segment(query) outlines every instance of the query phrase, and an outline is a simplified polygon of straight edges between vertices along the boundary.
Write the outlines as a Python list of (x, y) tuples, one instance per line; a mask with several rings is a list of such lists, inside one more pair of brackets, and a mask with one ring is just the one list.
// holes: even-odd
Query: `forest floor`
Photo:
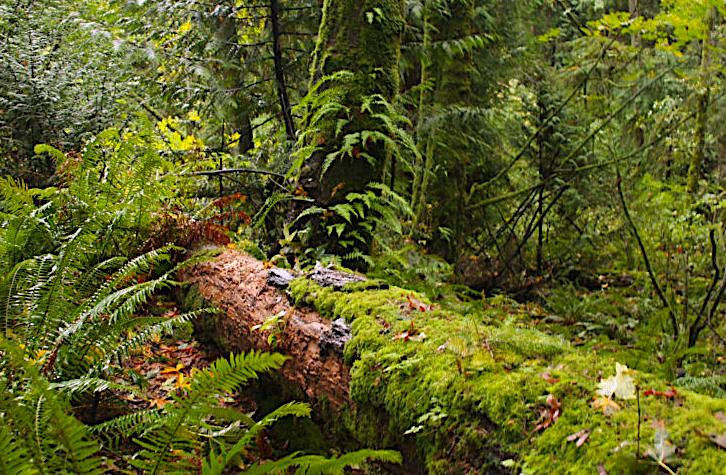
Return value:
[[(369, 279), (337, 286), (321, 281), (314, 271), (293, 281), (284, 293), (268, 281), (270, 265), (229, 249), (210, 262), (198, 266), (183, 277), (195, 290), (187, 294), (184, 307), (198, 308), (210, 303), (222, 311), (215, 319), (197, 325), (225, 351), (274, 350), (292, 357), (282, 370), (282, 379), (298, 389), (297, 396), (313, 403), (320, 420), (328, 420), (328, 429), (347, 432), (365, 446), (395, 447), (404, 453), (405, 470), (437, 472), (518, 471), (537, 473), (554, 462), (576, 473), (632, 471), (650, 473), (676, 468), (705, 474), (726, 462), (725, 403), (706, 386), (676, 389), (679, 374), (666, 369), (676, 355), (668, 353), (662, 329), (637, 323), (642, 313), (653, 310), (641, 299), (646, 285), (637, 275), (621, 288), (614, 285), (619, 276), (604, 277), (601, 291), (576, 293), (565, 299), (562, 292), (549, 292), (541, 303), (519, 303), (502, 296), (475, 301), (463, 299), (443, 288), (434, 303), (422, 294)], [(698, 368), (684, 366), (689, 372), (700, 371), (702, 381), (724, 374), (723, 358), (714, 353), (711, 363)], [(326, 345), (342, 321), (351, 327), (350, 339), (344, 348)]]
[[(123, 362), (125, 377), (145, 382), (138, 393), (114, 393), (95, 407), (78, 406), (76, 415), (90, 424), (125, 413), (162, 407), (187, 388), (192, 375), (229, 351), (277, 351), (290, 357), (277, 376), (219, 398), (219, 406), (239, 409), (253, 417), (293, 398), (313, 403), (315, 422), (289, 419), (261, 436), (236, 466), (273, 459), (297, 450), (328, 455), (342, 450), (340, 439), (351, 437), (364, 445), (394, 447), (404, 452), (404, 472), (441, 471), (449, 464), (464, 472), (530, 470), (535, 473), (553, 461), (576, 472), (618, 473), (622, 470), (649, 473), (682, 468), (704, 473), (726, 461), (726, 403), (708, 397), (708, 386), (685, 391), (673, 386), (678, 374), (669, 375), (660, 368), (671, 355), (651, 351), (657, 341), (653, 329), (634, 324), (639, 314), (649, 309), (636, 297), (644, 292), (637, 277), (621, 288), (611, 285), (618, 277), (603, 278), (602, 289), (565, 299), (561, 293), (543, 291), (540, 302), (519, 303), (501, 296), (472, 303), (443, 290), (434, 304), (423, 295), (376, 281), (348, 282), (325, 287), (313, 279), (315, 271), (287, 286), (268, 278), (272, 266), (237, 251), (229, 250), (180, 276), (194, 289), (182, 296), (169, 294), (148, 306), (149, 313), (172, 317), (185, 310), (212, 304), (222, 312), (218, 316), (155, 339)], [(626, 395), (600, 396), (599, 390), (606, 379), (620, 385), (637, 384), (637, 403)], [(108, 471), (129, 473), (133, 469), (122, 461), (134, 448), (120, 446), (117, 452), (106, 452)], [(700, 368), (703, 380), (724, 374), (724, 357), (714, 353), (711, 364)], [(608, 378), (620, 364), (627, 370)]]

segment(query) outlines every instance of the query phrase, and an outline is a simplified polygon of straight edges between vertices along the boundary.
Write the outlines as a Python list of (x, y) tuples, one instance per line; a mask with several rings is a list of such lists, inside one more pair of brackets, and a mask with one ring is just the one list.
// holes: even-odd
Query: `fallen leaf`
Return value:
[(179, 363), (174, 367), (169, 367), (165, 368), (160, 371), (160, 374), (177, 374), (184, 368), (184, 364), (180, 363)]
[(539, 374), (540, 378), (541, 377), (550, 384), (555, 384), (560, 381), (559, 380), (558, 378), (555, 378), (550, 375), (549, 372), (544, 372)]
[(189, 379), (190, 378), (185, 378), (184, 374), (180, 373), (174, 385), (174, 388), (180, 389), (185, 390), (183, 389), (188, 389), (191, 387), (191, 383)]
[(611, 398), (613, 394), (620, 399), (632, 399), (636, 397), (634, 380), (632, 376), (632, 370), (629, 370), (626, 365), (621, 365), (620, 363), (616, 363), (616, 375), (602, 380), (599, 385), (598, 394), (607, 398)]
[(594, 399), (591, 405), (594, 409), (600, 409), (604, 415), (609, 416), (620, 410), (620, 406), (608, 397), (601, 396)]
[(643, 395), (646, 396), (652, 395), (657, 397), (661, 397), (669, 399), (674, 399), (678, 394), (675, 388), (671, 387), (670, 389), (662, 392), (655, 390), (647, 390), (643, 392)]
[(416, 335), (409, 338), (411, 342), (412, 341), (416, 341), (419, 342), (425, 340), (427, 336), (426, 335), (424, 332), (420, 332), (420, 333)]
[(672, 443), (668, 440), (669, 436), (669, 432), (666, 428), (664, 420), (656, 420), (650, 425), (655, 429), (653, 445), (647, 448), (646, 455), (654, 459), (657, 463), (665, 468), (666, 467), (665, 463), (673, 454), (674, 456), (676, 450)]
[(586, 442), (592, 430), (588, 429), (583, 429), (571, 435), (565, 439), (569, 442), (576, 441), (576, 447), (578, 448), (582, 446)]
[(720, 411), (713, 414), (715, 418), (722, 422), (722, 423), (726, 424), (726, 414), (724, 414), (724, 413)]
[(576, 447), (579, 448), (586, 442), (590, 435), (590, 432), (588, 431), (580, 436), (576, 442)]
[(709, 434), (708, 437), (712, 442), (721, 448), (725, 450), (726, 450), (726, 432), (722, 433), (719, 437), (719, 435), (713, 434)]
[(416, 299), (412, 295), (408, 295), (407, 298), (409, 305), (411, 309), (416, 309), (423, 312), (429, 311), (433, 309), (433, 306), (426, 304), (420, 300)]
[(161, 409), (167, 404), (171, 402), (164, 398), (152, 398), (150, 402), (150, 407), (155, 407)]
[(533, 431), (534, 432), (545, 429), (554, 423), (558, 419), (561, 412), (562, 405), (555, 397), (553, 394), (549, 394), (547, 398), (547, 403), (548, 407), (540, 410), (540, 418)]
[(408, 341), (410, 337), (410, 335), (408, 331), (407, 331), (395, 335), (392, 339), (392, 341), (400, 340), (401, 339), (405, 341)]

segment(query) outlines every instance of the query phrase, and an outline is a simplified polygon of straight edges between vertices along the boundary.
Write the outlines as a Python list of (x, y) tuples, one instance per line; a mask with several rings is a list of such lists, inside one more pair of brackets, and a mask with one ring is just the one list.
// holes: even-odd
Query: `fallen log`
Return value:
[[(573, 347), (565, 339), (529, 326), (518, 303), (503, 298), (442, 309), (413, 292), (320, 267), (308, 275), (295, 276), (287, 271), (267, 269), (260, 261), (230, 249), (213, 260), (187, 270), (181, 278), (192, 285), (187, 299), (192, 307), (210, 302), (223, 311), (204, 324), (226, 350), (245, 351), (252, 348), (277, 351), (290, 356), (281, 373), (285, 380), (313, 402), (325, 401), (332, 410), (330, 416), (364, 446), (398, 448), (408, 460), (408, 469), (437, 473), (624, 473), (656, 467), (657, 450), (664, 449), (663, 428), (667, 428), (666, 440), (675, 450), (663, 463), (682, 473), (718, 473), (726, 464), (726, 451), (699, 434), (722, 434), (726, 429), (721, 413), (726, 412), (726, 401), (678, 388), (676, 399), (643, 394), (637, 399), (602, 399), (597, 393), (600, 381), (614, 373), (616, 362), (631, 364), (637, 359), (625, 353), (619, 345), (603, 346), (596, 351)], [(670, 384), (650, 374), (635, 371), (635, 383), (655, 394), (669, 390)]]
[[(224, 313), (225, 318), (211, 318), (204, 322), (204, 332), (212, 336), (216, 343), (226, 350), (238, 352), (256, 349), (279, 352), (291, 358), (281, 369), (282, 377), (294, 385), (308, 398), (313, 400), (326, 399), (335, 410), (350, 402), (348, 392), (350, 380), (349, 368), (343, 363), (342, 350), (350, 334), (349, 327), (342, 322), (333, 322), (309, 308), (296, 308), (279, 288), (285, 288), (295, 275), (283, 269), (268, 269), (257, 259), (237, 252), (227, 251), (214, 260), (187, 271), (182, 278), (195, 286), (200, 295)], [(204, 304), (187, 303), (192, 307)]]

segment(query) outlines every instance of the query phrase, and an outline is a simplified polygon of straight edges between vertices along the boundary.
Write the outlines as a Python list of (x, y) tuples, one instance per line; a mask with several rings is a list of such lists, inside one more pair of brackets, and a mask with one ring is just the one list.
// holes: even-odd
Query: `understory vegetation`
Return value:
[[(242, 1), (0, 0), (0, 387), (0, 473), (718, 473), (726, 460), (726, 235), (724, 231), (726, 8), (721, 0), (498, 0)], [(326, 401), (271, 397), (287, 356), (274, 351), (285, 330), (284, 316), (272, 315), (259, 331), (270, 333), (269, 346), (242, 353), (222, 353), (194, 323), (227, 317), (209, 301), (185, 302), (194, 291), (179, 276), (225, 250), (239, 251), (300, 276), (289, 284), (289, 300), (352, 328), (341, 356), (350, 369), (349, 404), (332, 417)], [(358, 273), (368, 280), (338, 288), (320, 286), (307, 277), (315, 266)]]

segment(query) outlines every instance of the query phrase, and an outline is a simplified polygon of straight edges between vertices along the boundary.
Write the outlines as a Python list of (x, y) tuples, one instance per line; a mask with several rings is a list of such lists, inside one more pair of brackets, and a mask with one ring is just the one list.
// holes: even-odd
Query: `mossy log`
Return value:
[[(655, 455), (654, 436), (658, 427), (666, 427), (675, 454), (662, 462), (677, 473), (721, 473), (726, 463), (726, 453), (707, 437), (726, 432), (726, 401), (679, 389), (675, 398), (639, 395), (640, 412), (636, 400), (614, 400), (621, 408), (608, 415), (592, 405), (600, 379), (614, 375), (616, 362), (628, 362), (619, 347), (581, 350), (560, 337), (521, 323), (518, 304), (500, 297), (482, 305), (448, 309), (438, 308), (420, 295), (404, 289), (363, 281), (325, 288), (309, 277), (301, 276), (291, 282), (287, 293), (266, 283), (269, 270), (260, 262), (237, 251), (226, 251), (217, 258), (187, 271), (181, 278), (192, 284), (193, 291), (222, 310), (208, 326), (228, 350), (273, 349), (290, 356), (282, 371), (283, 377), (314, 402), (327, 401), (337, 422), (365, 446), (401, 449), (410, 466), (429, 473), (659, 473), (660, 467), (647, 451)], [(634, 371), (635, 382), (642, 388), (665, 392), (670, 386), (664, 381), (644, 372)], [(351, 326), (351, 336), (341, 353), (335, 348), (324, 350), (325, 335), (345, 334), (343, 321)], [(285, 315), (285, 325), (265, 332), (251, 329), (273, 315)], [(553, 402), (559, 406), (558, 414), (547, 424)], [(589, 434), (580, 445), (574, 435)]]

